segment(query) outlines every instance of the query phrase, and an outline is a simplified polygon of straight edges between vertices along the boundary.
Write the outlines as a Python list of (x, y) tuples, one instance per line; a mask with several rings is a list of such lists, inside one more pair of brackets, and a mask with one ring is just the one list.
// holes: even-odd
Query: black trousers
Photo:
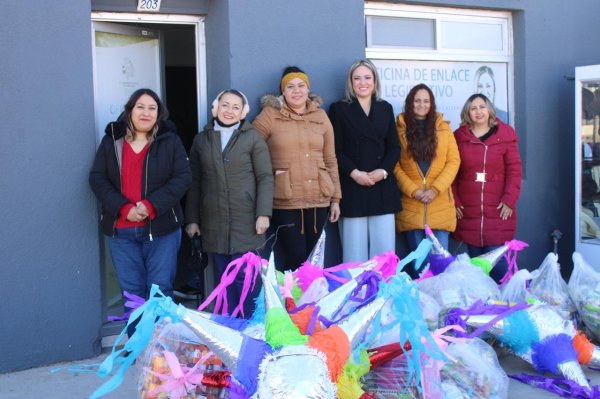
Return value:
[(291, 270), (296, 270), (308, 257), (318, 240), (328, 218), (329, 208), (312, 208), (287, 210), (273, 209), (271, 224), (273, 231), (276, 235), (274, 247), (276, 269), (280, 271)]

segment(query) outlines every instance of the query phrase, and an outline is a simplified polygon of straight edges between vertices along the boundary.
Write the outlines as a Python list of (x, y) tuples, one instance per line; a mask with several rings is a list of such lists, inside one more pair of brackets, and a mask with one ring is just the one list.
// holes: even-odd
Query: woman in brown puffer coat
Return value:
[(320, 106), (320, 100), (313, 96), (309, 98), (310, 82), (307, 75), (297, 67), (287, 67), (283, 73), (280, 86), (282, 97), (266, 96), (262, 99), (263, 109), (253, 123), (268, 145), (271, 158), (275, 182), (273, 206), (272, 228), (278, 232), (275, 244), (275, 261), (277, 270), (296, 269), (305, 261), (316, 244), (329, 215), (329, 221), (336, 222), (340, 215), (339, 202), (341, 198), (341, 191), (335, 150), (333, 128), (325, 112)]

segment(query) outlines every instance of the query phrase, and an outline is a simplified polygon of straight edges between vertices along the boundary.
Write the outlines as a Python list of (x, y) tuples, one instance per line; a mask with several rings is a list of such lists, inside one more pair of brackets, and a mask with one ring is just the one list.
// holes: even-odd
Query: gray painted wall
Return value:
[[(303, 0), (300, 8), (297, 3), (278, 0), (263, 0), (250, 4), (245, 0), (213, 1), (206, 21), (207, 31), (207, 56), (209, 60), (208, 81), (208, 96), (211, 101), (219, 91), (230, 86), (245, 91), (251, 103), (250, 119), (254, 118), (260, 110), (259, 99), (263, 94), (279, 94), (279, 84), (282, 71), (287, 65), (297, 65), (307, 73), (311, 82), (311, 91), (323, 97), (326, 106), (343, 95), (344, 80), (347, 69), (355, 59), (364, 57), (365, 51), (363, 22), (364, 18), (364, 5), (362, 1), (335, 0)], [(228, 31), (218, 31), (224, 28)]]
[(4, 4), (0, 19), (0, 46), (3, 60), (0, 64), (0, 115), (4, 145), (0, 147), (0, 200), (2, 235), (0, 242), (0, 359), (0, 373), (70, 359), (90, 357), (100, 352), (98, 337), (101, 320), (98, 233), (95, 199), (88, 187), (87, 178), (95, 148), (89, 3), (77, 1), (45, 3), (43, 7), (35, 0), (17, 0)]

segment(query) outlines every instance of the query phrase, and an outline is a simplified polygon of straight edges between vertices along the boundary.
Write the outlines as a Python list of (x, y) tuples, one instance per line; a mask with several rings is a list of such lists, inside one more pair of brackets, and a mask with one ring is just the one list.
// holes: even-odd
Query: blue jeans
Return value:
[(181, 229), (168, 234), (160, 236), (154, 236), (151, 242), (149, 238), (147, 226), (140, 226), (120, 229), (116, 229), (114, 237), (109, 238), (109, 247), (121, 289), (147, 299), (152, 284), (157, 284), (166, 296), (173, 297), (173, 283), (175, 278), (177, 266), (177, 253), (181, 243)]
[[(506, 273), (508, 269), (508, 263), (505, 257), (503, 255), (498, 262), (493, 268), (490, 273), (490, 277), (497, 283), (499, 284), (501, 279)], [(500, 245), (494, 245), (479, 247), (467, 245), (467, 252), (471, 258), (479, 256), (487, 253), (502, 246)]]
[[(404, 232), (409, 247), (411, 251), (417, 250), (416, 249), (421, 242), (421, 241), (426, 238), (425, 230), (411, 230)], [(444, 248), (448, 249), (449, 232), (444, 230), (431, 230), (440, 243)], [(404, 269), (413, 279), (419, 277), (419, 273), (415, 269), (414, 261), (409, 264)]]

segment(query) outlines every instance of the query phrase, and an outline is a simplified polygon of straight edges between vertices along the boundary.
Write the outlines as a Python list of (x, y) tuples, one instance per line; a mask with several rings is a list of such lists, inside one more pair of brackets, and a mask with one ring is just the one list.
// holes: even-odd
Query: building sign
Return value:
[(138, 4), (137, 9), (138, 12), (159, 12), (160, 10), (161, 4), (161, 0), (138, 0)]
[(446, 120), (450, 121), (453, 130), (460, 126), (460, 113), (465, 102), (469, 96), (477, 92), (485, 94), (495, 105), (498, 117), (508, 123), (508, 92), (507, 63), (491, 63), (430, 61), (378, 60), (373, 60), (378, 70), (382, 91), (381, 96), (386, 100), (391, 103), (396, 114), (403, 112), (405, 99), (411, 88), (419, 83), (423, 83), (429, 86), (434, 94), (438, 113), (443, 113)]

